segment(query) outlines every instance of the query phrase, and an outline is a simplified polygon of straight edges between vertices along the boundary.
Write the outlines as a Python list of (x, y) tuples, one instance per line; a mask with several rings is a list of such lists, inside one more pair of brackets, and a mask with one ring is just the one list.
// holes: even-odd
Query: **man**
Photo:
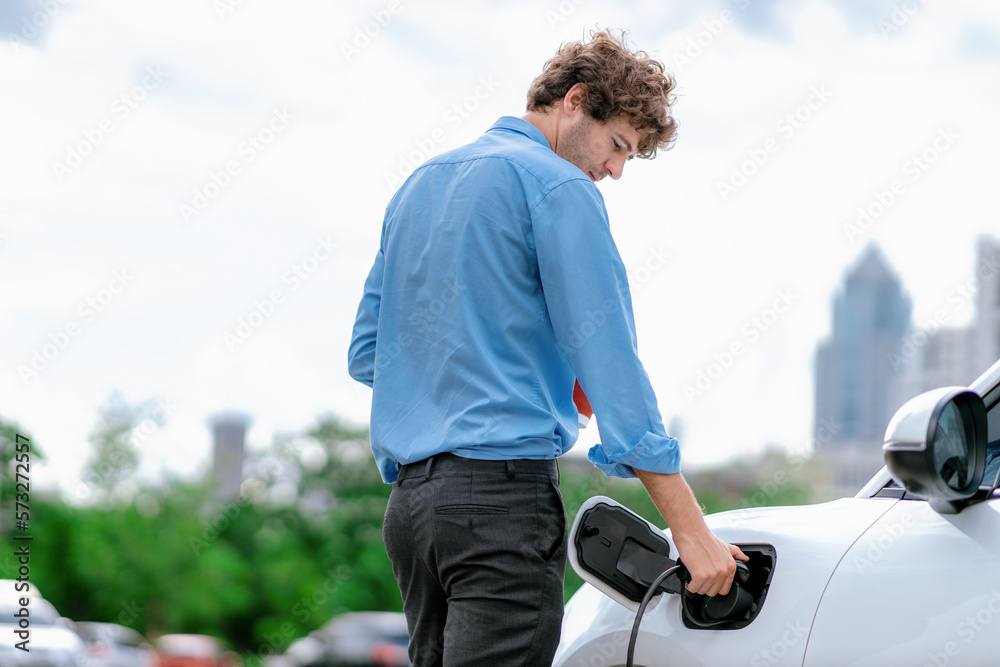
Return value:
[(620, 178), (626, 162), (635, 156), (650, 158), (672, 141), (676, 125), (668, 113), (674, 82), (660, 63), (628, 49), (623, 39), (602, 30), (585, 43), (565, 44), (532, 84), (523, 118), (503, 117), (478, 141), (428, 160), (412, 174), (387, 205), (379, 250), (364, 289), (349, 351), (351, 376), (372, 387), (371, 447), (384, 480), (394, 484), (384, 524), (384, 540), (401, 592), (411, 637), (410, 656), (415, 665), (550, 665), (559, 639), (566, 549), (565, 518), (558, 493), (555, 459), (573, 445), (579, 432), (572, 394), (576, 378), (595, 409), (602, 441), (588, 456), (606, 475), (640, 478), (668, 524), (681, 557), (691, 573), (690, 590), (710, 595), (728, 592), (741, 550), (712, 536), (680, 471), (677, 442), (666, 434), (647, 375), (638, 357), (626, 272), (612, 238), (606, 210), (595, 181)]

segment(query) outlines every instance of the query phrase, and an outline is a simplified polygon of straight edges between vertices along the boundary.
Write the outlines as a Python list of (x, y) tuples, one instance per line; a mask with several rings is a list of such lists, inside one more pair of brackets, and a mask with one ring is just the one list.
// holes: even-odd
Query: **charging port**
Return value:
[(741, 568), (728, 595), (711, 597), (686, 592), (682, 597), (683, 621), (686, 627), (694, 629), (730, 630), (746, 627), (755, 619), (763, 605), (772, 579), (776, 557), (775, 548), (770, 545), (749, 545), (739, 544), (740, 549), (749, 557), (745, 569)]
[[(738, 545), (750, 559), (747, 563), (737, 563), (737, 574), (728, 594), (710, 597), (692, 593), (683, 586), (691, 578), (683, 564), (670, 558), (670, 543), (660, 529), (610, 498), (597, 496), (584, 503), (577, 515), (570, 535), (570, 560), (573, 567), (583, 578), (603, 592), (630, 609), (637, 611), (648, 590), (653, 596), (646, 611), (655, 607), (662, 593), (681, 594), (683, 622), (687, 628), (720, 630), (744, 628), (755, 619), (763, 604), (773, 575), (776, 558), (774, 547), (766, 544)], [(659, 576), (672, 568), (676, 571), (664, 579)]]

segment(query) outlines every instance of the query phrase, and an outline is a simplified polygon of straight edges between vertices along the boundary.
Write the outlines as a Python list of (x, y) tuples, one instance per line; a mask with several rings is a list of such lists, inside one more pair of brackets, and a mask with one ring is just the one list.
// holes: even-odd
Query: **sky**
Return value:
[[(913, 301), (916, 323), (949, 302), (947, 295), (973, 277), (977, 235), (1000, 232), (996, 161), (1000, 140), (1000, 6), (978, 0), (717, 0), (695, 3), (571, 0), (458, 3), (440, 0), (334, 3), (311, 0), (12, 0), (0, 6), (0, 416), (22, 425), (49, 457), (32, 481), (82, 502), (89, 496), (81, 477), (99, 407), (117, 390), (127, 402), (160, 405), (158, 419), (136, 434), (145, 477), (198, 474), (208, 466), (212, 440), (205, 419), (223, 409), (252, 414), (248, 447), (263, 450), (276, 432), (301, 431), (328, 413), (360, 425), (367, 423), (371, 391), (348, 378), (345, 356), (362, 284), (376, 252), (384, 207), (402, 179), (425, 158), (476, 139), (501, 115), (523, 115), (527, 88), (559, 46), (604, 27), (628, 30), (631, 43), (663, 61), (677, 79), (677, 144), (650, 161), (632, 160), (620, 180), (601, 182), (617, 244), (630, 276), (640, 352), (671, 430), (681, 441), (686, 470), (715, 464), (777, 444), (794, 451), (809, 447), (815, 348), (830, 331), (831, 304), (845, 272), (869, 243), (877, 243)], [(575, 450), (582, 453), (599, 438), (593, 425), (583, 432)], [(949, 322), (958, 325), (973, 314), (964, 307)]]

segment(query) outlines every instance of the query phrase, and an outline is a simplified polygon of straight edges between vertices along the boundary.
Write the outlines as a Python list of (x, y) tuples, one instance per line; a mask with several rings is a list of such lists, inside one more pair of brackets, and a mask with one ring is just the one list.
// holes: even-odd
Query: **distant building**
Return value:
[(968, 385), (984, 368), (973, 351), (977, 343), (975, 330), (971, 328), (922, 327), (915, 329), (908, 335), (898, 358), (894, 358), (899, 372), (893, 387), (895, 401), (901, 404), (926, 391), (939, 387)]
[[(817, 350), (814, 435), (818, 460), (827, 466), (833, 488), (832, 497), (855, 494), (883, 464), (881, 447), (886, 426), (897, 409), (910, 398), (937, 387), (969, 384), (1000, 358), (1000, 241), (984, 236), (978, 239), (973, 280), (955, 287), (937, 312), (916, 327), (910, 323), (911, 303), (877, 247), (869, 246), (847, 274), (844, 289), (835, 297), (832, 336)], [(963, 327), (945, 327), (957, 308), (971, 301), (977, 309), (971, 325)]]
[(214, 414), (208, 419), (208, 424), (212, 431), (214, 443), (212, 476), (217, 485), (217, 492), (220, 497), (231, 498), (238, 496), (242, 483), (246, 433), (251, 421), (250, 417), (243, 413), (228, 411)]
[(834, 440), (823, 446), (846, 442), (881, 442), (888, 421), (898, 406), (891, 402), (890, 385), (895, 374), (890, 364), (890, 354), (898, 351), (909, 328), (912, 303), (903, 292), (900, 281), (890, 269), (876, 245), (870, 245), (847, 274), (844, 286), (835, 298), (832, 337), (819, 346), (816, 359), (816, 382), (814, 434), (820, 440), (823, 423), (839, 425)]
[[(966, 386), (1000, 358), (1000, 241), (983, 235), (977, 240), (975, 269), (969, 282), (957, 285), (948, 293), (946, 300), (936, 312), (908, 333), (902, 347), (893, 358), (893, 364), (898, 370), (898, 377), (894, 389), (896, 400), (902, 402), (931, 389), (946, 386)], [(975, 304), (975, 313), (970, 324), (963, 327), (945, 327), (944, 323), (950, 318), (956, 308), (970, 301)]]
[(976, 372), (980, 372), (1000, 359), (1000, 241), (992, 237), (982, 236), (977, 240), (977, 262), (975, 272), (975, 278), (977, 282), (976, 351), (980, 365)]

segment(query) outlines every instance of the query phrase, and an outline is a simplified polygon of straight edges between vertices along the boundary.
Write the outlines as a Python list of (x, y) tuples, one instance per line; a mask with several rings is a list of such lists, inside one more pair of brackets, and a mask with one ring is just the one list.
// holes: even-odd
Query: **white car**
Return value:
[[(650, 590), (677, 552), (668, 535), (606, 498), (593, 498), (580, 509), (570, 535), (570, 561), (586, 582), (567, 604), (554, 667), (620, 667), (628, 664), (629, 644), (633, 644), (634, 666), (766, 667), (792, 665), (803, 667), (979, 667), (1000, 665), (1000, 493), (996, 492), (1000, 453), (1000, 361), (967, 388), (946, 388), (927, 392), (905, 404), (889, 423), (883, 449), (887, 465), (854, 497), (811, 506), (745, 509), (706, 516), (709, 527), (723, 540), (740, 546), (752, 559), (727, 598), (707, 598), (684, 593), (676, 571)], [(641, 600), (648, 591), (652, 597), (641, 619), (634, 643), (630, 638)]]
[[(12, 580), (0, 580), (0, 636), (3, 640), (0, 644), (0, 667), (85, 667), (86, 661), (83, 640), (69, 627), (69, 622), (61, 617), (51, 603), (44, 599), (32, 584), (28, 584), (27, 590), (21, 591), (24, 585)], [(27, 651), (16, 646), (26, 638), (18, 635), (25, 630), (21, 624), (27, 609), (28, 642), (22, 645)], [(20, 605), (22, 598), (29, 603), (25, 606)]]
[(88, 667), (156, 667), (157, 659), (155, 651), (141, 634), (130, 628), (118, 624), (101, 622), (75, 622), (73, 628), (83, 640), (88, 650)]

